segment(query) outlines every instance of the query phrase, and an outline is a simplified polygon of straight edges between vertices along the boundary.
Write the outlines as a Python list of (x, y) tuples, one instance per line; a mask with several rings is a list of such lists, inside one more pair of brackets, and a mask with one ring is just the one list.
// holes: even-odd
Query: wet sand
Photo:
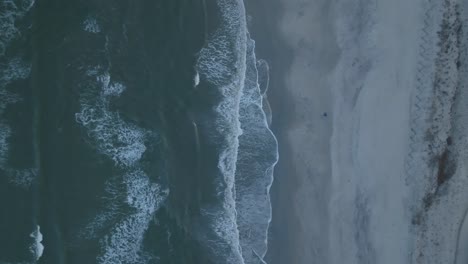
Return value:
[(272, 128), (279, 141), (280, 158), (275, 170), (275, 179), (271, 191), (273, 211), (273, 217), (270, 230), (269, 250), (265, 259), (270, 263), (309, 263), (314, 260), (318, 263), (327, 263), (328, 252), (328, 205), (331, 174), (330, 152), (329, 143), (332, 132), (332, 104), (329, 78), (337, 62), (339, 53), (331, 20), (333, 16), (329, 1), (322, 0), (309, 2), (284, 0), (270, 1), (251, 1), (246, 1), (248, 13), (252, 15), (250, 28), (257, 45), (258, 58), (265, 58), (270, 64), (270, 85), (268, 95), (273, 112), (273, 121)]
[[(275, 181), (271, 190), (273, 210), (269, 250), (265, 259), (270, 263), (452, 263), (456, 257), (461, 261), (467, 258), (455, 250), (466, 243), (467, 228), (463, 222), (467, 199), (466, 138), (467, 111), (466, 78), (466, 33), (460, 30), (466, 23), (468, 8), (453, 1), (428, 1), (380, 0), (372, 1), (278, 0), (271, 2), (264, 0), (249, 0), (246, 5), (252, 16), (251, 25), (252, 35), (257, 41), (258, 57), (267, 59), (271, 65), (271, 76), (269, 98), (273, 112), (273, 130), (278, 137), (280, 159), (275, 171)], [(443, 148), (449, 148), (456, 165), (451, 165), (452, 176), (441, 181), (437, 170), (445, 170), (445, 166), (431, 162), (441, 157)], [(434, 75), (439, 80), (444, 80), (444, 86), (433, 80)], [(438, 118), (425, 118), (434, 112)], [(429, 204), (425, 197), (431, 197)]]

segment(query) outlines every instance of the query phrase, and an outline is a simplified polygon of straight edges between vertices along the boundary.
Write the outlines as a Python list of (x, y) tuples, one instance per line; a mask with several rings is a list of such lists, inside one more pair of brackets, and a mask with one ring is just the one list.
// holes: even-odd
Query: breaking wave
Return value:
[[(215, 128), (219, 136), (214, 138), (218, 139), (222, 149), (219, 156), (218, 168), (221, 172), (219, 185), (225, 190), (219, 194), (222, 205), (202, 209), (202, 216), (214, 231), (215, 238), (204, 236), (200, 237), (215, 262), (222, 259), (226, 263), (261, 263), (267, 248), (267, 232), (271, 216), (271, 208), (269, 192), (273, 177), (273, 167), (276, 163), (278, 156), (276, 139), (268, 128), (267, 118), (262, 108), (263, 93), (267, 91), (265, 86), (260, 90), (257, 62), (254, 51), (255, 46), (248, 34), (245, 21), (245, 12), (243, 2), (235, 0), (219, 0), (218, 4), (222, 18), (221, 24), (200, 52), (197, 67), (200, 79), (217, 88), (222, 96), (222, 101), (214, 108), (217, 115)], [(260, 61), (262, 85), (268, 85), (267, 74), (264, 70), (268, 69), (266, 62)]]
[[(160, 185), (151, 181), (149, 177), (143, 170), (139, 162), (146, 150), (145, 141), (149, 132), (122, 119), (118, 113), (111, 110), (109, 104), (112, 99), (119, 96), (127, 88), (121, 83), (112, 81), (109, 72), (101, 69), (101, 67), (93, 67), (86, 72), (94, 81), (94, 86), (86, 88), (82, 93), (81, 104), (81, 111), (76, 114), (76, 121), (84, 127), (96, 150), (113, 161), (115, 165), (122, 173), (118, 187), (109, 182), (106, 192), (120, 195), (120, 189), (124, 188), (125, 196), (123, 202), (132, 209), (132, 213), (126, 215), (110, 228), (108, 234), (98, 240), (102, 247), (101, 254), (97, 257), (98, 263), (146, 263), (151, 260), (150, 256), (143, 252), (142, 245), (145, 232), (148, 228), (154, 214), (164, 201), (168, 194), (167, 190), (163, 189)], [(84, 233), (91, 238), (96, 235), (96, 231), (106, 226), (111, 219), (115, 219), (117, 212), (122, 205), (118, 204), (120, 200), (116, 199), (109, 204), (107, 210), (97, 216)]]

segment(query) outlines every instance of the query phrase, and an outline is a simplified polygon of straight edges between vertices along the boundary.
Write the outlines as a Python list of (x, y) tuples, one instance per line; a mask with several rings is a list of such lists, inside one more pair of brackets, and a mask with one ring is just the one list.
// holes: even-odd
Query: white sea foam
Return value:
[(159, 208), (166, 198), (168, 194), (168, 190), (164, 190), (158, 185), (150, 182), (149, 178), (141, 171), (137, 170), (125, 175), (124, 182), (127, 186), (127, 202), (132, 208), (136, 209), (136, 213), (131, 214), (120, 221), (113, 227), (109, 235), (100, 241), (103, 246), (103, 252), (98, 258), (99, 263), (107, 264), (130, 263), (147, 263), (152, 258), (144, 252), (142, 246), (144, 235), (153, 217), (154, 212)]
[(30, 74), (31, 69), (31, 65), (25, 62), (20, 58), (16, 57), (9, 60), (5, 63), (0, 63), (0, 114), (2, 114), (2, 111), (10, 104), (20, 101), (19, 96), (7, 90), (7, 86), (11, 83), (17, 80), (26, 79)]
[(83, 23), (84, 30), (90, 33), (100, 33), (101, 31), (101, 29), (96, 19), (92, 17), (89, 17), (85, 19)]
[(144, 143), (145, 131), (135, 126), (124, 121), (117, 112), (113, 112), (109, 110), (109, 101), (111, 96), (116, 96), (123, 92), (125, 88), (122, 84), (115, 82), (111, 82), (109, 73), (106, 72), (101, 75), (97, 76), (96, 79), (101, 88), (100, 92), (102, 96), (91, 95), (98, 98), (87, 98), (85, 95), (82, 101), (82, 107), (80, 112), (75, 115), (76, 121), (86, 127), (89, 135), (96, 140), (98, 150), (102, 153), (110, 157), (116, 164), (126, 166), (133, 166), (141, 157), (146, 149)]
[[(0, 116), (2, 115), (5, 109), (8, 105), (13, 104), (20, 101), (20, 97), (14, 93), (7, 90), (7, 86), (12, 82), (18, 80), (27, 78), (29, 76), (31, 67), (19, 58), (14, 58), (7, 61), (7, 63), (0, 63)], [(3, 141), (6, 145), (6, 138), (9, 134), (10, 128), (6, 128), (7, 124), (3, 124), (4, 128), (2, 131), (5, 131), (2, 137), (5, 141)]]
[(100, 66), (93, 66), (95, 67), (90, 67), (86, 69), (86, 75), (90, 77), (98, 77), (101, 71), (102, 71), (102, 67)]
[(269, 84), (269, 65), (266, 60), (260, 59), (256, 62), (256, 66), (258, 74), (258, 82), (260, 89), (261, 94), (265, 96), (268, 90)]
[(20, 58), (16, 57), (9, 60), (4, 64), (0, 64), (0, 85), (3, 86), (7, 85), (13, 81), (27, 78), (30, 74), (31, 69), (31, 65)]
[(194, 77), (194, 87), (197, 87), (199, 85), (200, 81), (200, 77), (198, 72), (197, 71)]
[(30, 75), (31, 67), (28, 63), (26, 63), (21, 59), (16, 57), (6, 61), (6, 63), (0, 63), (0, 167), (8, 176), (11, 182), (27, 188), (34, 179), (34, 174), (21, 173), (21, 170), (17, 170), (9, 167), (7, 163), (8, 155), (10, 147), (9, 144), (9, 139), (13, 130), (8, 123), (1, 119), (6, 108), (10, 105), (21, 101), (20, 97), (12, 91), (8, 90), (8, 85), (15, 81), (27, 78)]
[(3, 114), (3, 112), (8, 105), (18, 102), (21, 99), (17, 95), (8, 91), (3, 87), (0, 87), (0, 114)]
[(218, 88), (223, 98), (215, 108), (218, 116), (215, 123), (220, 145), (223, 149), (219, 155), (218, 167), (222, 175), (218, 175), (219, 187), (218, 193), (223, 202), (222, 206), (202, 207), (202, 215), (210, 229), (214, 232), (216, 239), (206, 239), (205, 234), (200, 234), (199, 240), (209, 252), (215, 263), (222, 260), (226, 263), (244, 263), (239, 242), (239, 232), (237, 228), (234, 184), (239, 142), (238, 138), (242, 133), (239, 120), (239, 104), (245, 77), (246, 63), (246, 29), (245, 12), (242, 0), (217, 0), (221, 13), (220, 26), (216, 29), (200, 52), (197, 64), (197, 70), (201, 78), (209, 84)]
[(24, 0), (20, 1), (6, 0), (1, 0), (0, 3), (0, 57), (4, 54), (9, 43), (19, 34), (19, 30), (16, 28), (15, 24), (17, 20), (22, 18), (33, 6), (35, 2), (34, 0)]
[(6, 63), (0, 63), (0, 115), (2, 115), (5, 108), (9, 105), (17, 102), (21, 100), (19, 96), (11, 91), (7, 90), (7, 86), (11, 83), (17, 80), (26, 79), (30, 74), (31, 66), (23, 61), (22, 59), (16, 57), (7, 61)]
[[(247, 239), (242, 243), (249, 254), (247, 263), (259, 260), (250, 257), (252, 251), (259, 252), (261, 259), (266, 249), (266, 232), (271, 214), (268, 192), (271, 183), (272, 167), (276, 160), (276, 152), (266, 158), (270, 165), (262, 168), (266, 178), (259, 177), (258, 181), (241, 190), (239, 200), (246, 215), (242, 218), (236, 210), (236, 165), (238, 161), (239, 136), (242, 136), (240, 109), (241, 97), (249, 110), (243, 113), (246, 120), (253, 111), (252, 122), (259, 122), (258, 126), (262, 135), (270, 140), (264, 144), (272, 143), (275, 147), (276, 142), (268, 128), (264, 114), (261, 110), (262, 100), (254, 71), (253, 84), (245, 79), (246, 69), (247, 35), (243, 2), (236, 0), (219, 0), (218, 4), (221, 11), (221, 26), (212, 34), (205, 47), (200, 51), (196, 69), (198, 74), (194, 77), (194, 86), (198, 85), (201, 80), (219, 89), (223, 99), (214, 109), (217, 113), (215, 138), (223, 149), (219, 156), (218, 167), (220, 174), (218, 178), (218, 193), (221, 203), (214, 205), (202, 205), (200, 224), (205, 227), (195, 232), (196, 237), (215, 262), (232, 263), (245, 263), (242, 253), (238, 222), (244, 227), (253, 223), (255, 218), (261, 222), (261, 227), (254, 233), (260, 236), (254, 241), (261, 241), (256, 244)], [(76, 120), (85, 127), (89, 136), (97, 142), (96, 146), (99, 152), (114, 160), (117, 166), (126, 170), (122, 185), (126, 192), (125, 203), (136, 211), (121, 219), (101, 242), (103, 250), (98, 260), (101, 263), (143, 263), (149, 260), (149, 256), (145, 254), (142, 248), (142, 239), (154, 213), (167, 196), (167, 192), (157, 185), (150, 183), (149, 179), (139, 167), (139, 161), (146, 149), (144, 143), (146, 132), (123, 120), (109, 109), (109, 103), (113, 96), (118, 96), (124, 91), (124, 87), (116, 86), (108, 73), (101, 73), (101, 68), (90, 68), (87, 75), (95, 77), (100, 89), (89, 96), (84, 93), (81, 102), (82, 109), (76, 116)], [(261, 198), (262, 207), (256, 215), (251, 201)], [(246, 82), (252, 86), (244, 96), (242, 91)], [(249, 158), (249, 153), (245, 151), (244, 162)], [(129, 140), (119, 140), (120, 135), (130, 134), (122, 138)], [(109, 193), (115, 192), (111, 186)], [(97, 94), (99, 99), (93, 99)], [(258, 131), (248, 131), (254, 134)], [(130, 156), (134, 158), (124, 158)]]
[(6, 170), (10, 182), (18, 186), (25, 188), (29, 188), (37, 177), (38, 173), (38, 170), (34, 168), (28, 168), (26, 169), (10, 169)]
[(163, 189), (160, 185), (150, 182), (149, 178), (143, 171), (137, 170), (129, 173), (125, 176), (124, 181), (127, 187), (127, 203), (131, 206), (136, 209), (140, 212), (150, 215), (154, 213), (160, 206), (168, 194), (168, 190)]
[(9, 0), (4, 0), (0, 2), (0, 55), (3, 55), (9, 42), (18, 34), (18, 30), (15, 26), (15, 21), (20, 14), (21, 13), (16, 5), (13, 1)]
[(43, 253), (44, 249), (44, 247), (42, 243), (43, 237), (42, 233), (40, 231), (40, 226), (38, 225), (34, 231), (30, 234), (30, 237), (34, 239), (34, 241), (30, 248), (30, 251), (33, 255), (35, 260), (38, 261), (41, 257)]
[[(159, 185), (152, 182), (141, 168), (139, 161), (146, 150), (145, 139), (147, 132), (143, 129), (123, 120), (118, 113), (110, 110), (109, 105), (111, 99), (121, 94), (126, 89), (123, 84), (112, 81), (110, 74), (106, 71), (102, 72), (102, 67), (94, 67), (87, 70), (88, 77), (95, 78), (96, 85), (83, 92), (81, 102), (81, 111), (76, 114), (76, 121), (85, 127), (88, 134), (96, 144), (94, 145), (98, 151), (114, 161), (116, 166), (124, 173), (122, 180), (117, 183), (112, 181), (107, 184), (106, 192), (114, 198), (107, 200), (109, 204), (104, 212), (100, 213), (84, 231), (84, 235), (94, 236), (96, 231), (107, 226), (107, 222), (111, 219), (121, 218), (104, 238), (99, 238), (102, 246), (102, 251), (98, 258), (98, 263), (147, 263), (152, 258), (145, 253), (142, 247), (144, 235), (155, 212), (166, 199), (168, 192)], [(131, 207), (135, 211), (122, 217), (122, 202)]]
[(43, 237), (43, 236), (40, 230), (40, 226), (38, 224), (35, 229), (31, 232), (29, 236), (32, 240), (32, 241), (28, 249), (30, 256), (28, 261), (14, 262), (6, 262), (0, 261), (0, 264), (36, 264), (42, 256), (45, 248), (43, 244), (42, 245)]
[[(267, 118), (262, 109), (263, 99), (258, 80), (257, 62), (254, 51), (255, 45), (254, 40), (248, 40), (246, 77), (243, 92), (240, 103), (240, 120), (243, 133), (239, 138), (239, 146), (236, 175), (236, 199), (237, 219), (240, 235), (240, 241), (243, 251), (243, 256), (246, 263), (257, 263), (259, 258), (263, 258), (267, 249), (267, 233), (271, 217), (271, 206), (269, 190), (273, 180), (273, 168), (278, 158), (277, 144), (276, 139), (268, 127)], [(267, 63), (263, 60), (262, 64)]]
[[(118, 82), (111, 82), (110, 74), (106, 71), (104, 74), (97, 76), (97, 80), (102, 84), (102, 92), (104, 96), (120, 96), (122, 92), (126, 89), (124, 85)], [(92, 71), (96, 69), (91, 69), (88, 74), (92, 74)]]
[[(218, 167), (222, 173), (223, 180), (221, 186), (226, 189), (217, 191), (224, 200), (222, 208), (214, 206), (202, 208), (202, 214), (216, 236), (216, 240), (208, 239), (211, 235), (203, 234), (200, 238), (213, 255), (220, 257), (227, 263), (258, 263), (259, 259), (263, 258), (267, 248), (267, 231), (271, 216), (271, 205), (269, 195), (269, 189), (272, 182), (273, 167), (278, 157), (276, 140), (268, 127), (266, 116), (262, 109), (262, 96), (258, 82), (258, 75), (254, 50), (254, 43), (248, 37), (245, 22), (244, 7), (242, 1), (218, 1), (222, 14), (222, 23), (205, 47), (201, 50), (197, 65), (197, 69), (201, 78), (219, 89), (224, 99), (214, 108), (219, 115), (216, 121), (216, 129), (223, 139), (221, 143), (223, 149), (219, 155)], [(267, 70), (266, 62), (258, 62), (263, 66), (262, 70)], [(267, 75), (262, 72), (265, 83), (267, 86)]]
[[(127, 124), (121, 119), (118, 113), (113, 112), (109, 112), (104, 108), (83, 105), (81, 112), (76, 114), (76, 121), (88, 129), (88, 134), (93, 137), (98, 145), (98, 150), (102, 153), (109, 156), (116, 164), (126, 166), (133, 166), (142, 156), (146, 149), (143, 141), (144, 135), (144, 131), (140, 130), (135, 126)], [(102, 100), (99, 104), (106, 104)]]

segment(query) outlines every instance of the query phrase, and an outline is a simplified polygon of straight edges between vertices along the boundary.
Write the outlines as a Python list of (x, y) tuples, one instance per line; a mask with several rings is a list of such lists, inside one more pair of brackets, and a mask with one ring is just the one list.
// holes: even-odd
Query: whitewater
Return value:
[(0, 4), (0, 170), (8, 177), (9, 181), (18, 186), (29, 188), (36, 177), (37, 172), (37, 168), (17, 168), (11, 167), (8, 163), (8, 158), (10, 149), (10, 145), (9, 141), (12, 133), (12, 126), (2, 117), (8, 107), (17, 103), (21, 103), (22, 99), (18, 93), (9, 89), (10, 85), (18, 81), (25, 80), (29, 78), (31, 70), (31, 66), (29, 62), (22, 58), (22, 54), (6, 54), (11, 43), (20, 36), (20, 32), (15, 23), (20, 22), (30, 11), (33, 8), (35, 1), (31, 0), (17, 1), (1, 1)]
[[(224, 201), (219, 207), (202, 209), (204, 219), (216, 232), (217, 240), (201, 241), (207, 238), (203, 235), (199, 242), (206, 243), (215, 261), (229, 263), (256, 263), (263, 260), (267, 250), (267, 232), (271, 217), (271, 207), (269, 191), (273, 178), (273, 168), (278, 159), (277, 142), (268, 126), (267, 117), (263, 109), (263, 103), (265, 91), (261, 92), (260, 85), (268, 86), (266, 77), (259, 81), (259, 72), (257, 67), (262, 67), (262, 73), (267, 72), (267, 64), (263, 61), (257, 61), (254, 50), (255, 46), (248, 33), (244, 6), (242, 1), (231, 1), (223, 0), (218, 2), (222, 15), (221, 25), (216, 31), (201, 51), (197, 65), (197, 72), (201, 81), (206, 81), (220, 89), (224, 100), (214, 109), (217, 113), (216, 128), (220, 136), (213, 136), (223, 144), (218, 166), (225, 181), (218, 183), (226, 189), (220, 195)], [(233, 75), (233, 69), (238, 71)]]
[[(214, 22), (205, 33), (204, 42), (193, 55), (191, 80), (183, 92), (168, 95), (163, 81), (134, 81), (142, 76), (140, 69), (148, 70), (149, 79), (161, 77), (157, 67), (130, 69), (142, 54), (131, 49), (136, 41), (128, 39), (127, 27), (138, 27), (127, 21), (117, 25), (99, 10), (99, 5), (88, 7), (90, 12), (81, 13), (60, 27), (64, 37), (57, 42), (35, 34), (62, 17), (40, 17), (49, 6), (46, 2), (37, 7), (34, 1), (0, 1), (0, 172), (25, 200), (25, 204), (31, 203), (32, 225), (23, 235), (26, 245), (21, 263), (38, 263), (76, 258), (95, 259), (95, 263), (158, 263), (180, 244), (188, 242), (197, 258), (216, 263), (263, 263), (268, 246), (268, 230), (272, 214), (269, 190), (272, 184), (274, 167), (278, 160), (277, 141), (269, 127), (272, 118), (267, 99), (268, 81), (268, 62), (256, 58), (255, 43), (248, 31), (244, 3), (240, 0), (217, 0), (211, 9), (204, 8)], [(180, 146), (168, 139), (172, 131), (180, 128), (178, 123), (187, 121), (191, 124), (196, 154), (202, 155), (211, 146), (217, 161), (207, 165), (208, 176), (171, 174), (175, 167), (185, 167), (184, 155), (171, 161), (172, 153), (186, 150), (184, 145), (178, 151), (169, 148)], [(33, 127), (27, 136), (32, 136), (32, 165), (18, 166), (12, 153), (22, 146), (16, 136), (23, 125), (10, 113), (30, 103)], [(179, 188), (197, 176), (202, 189), (214, 192), (205, 195), (215, 199), (196, 203), (177, 196)], [(182, 109), (170, 104), (175, 102), (184, 107), (184, 98), (197, 93), (216, 96), (200, 114), (187, 107), (184, 117), (171, 114)], [(150, 105), (141, 111), (155, 111), (154, 115), (133, 110), (148, 102), (135, 100), (144, 93), (168, 97), (150, 99), (157, 107)], [(9, 44), (21, 38), (33, 46), (32, 51), (22, 50), (11, 52)], [(169, 202), (183, 200), (193, 212), (187, 213), (186, 208), (178, 208)], [(17, 26), (25, 17), (44, 24)], [(197, 167), (200, 172), (204, 156), (197, 157)], [(208, 99), (194, 97), (195, 104), (202, 104)], [(57, 45), (46, 51), (39, 50), (52, 43)], [(198, 189), (193, 187), (188, 197), (195, 196)], [(86, 190), (79, 184), (94, 184)], [(176, 119), (165, 123), (165, 116)], [(64, 201), (73, 196), (78, 201)], [(78, 165), (69, 169), (66, 164)], [(146, 26), (146, 19), (138, 22)], [(14, 88), (24, 84), (18, 92)], [(54, 163), (58, 158), (63, 164)], [(180, 214), (184, 221), (178, 222)], [(82, 171), (91, 175), (80, 175)], [(81, 208), (81, 201), (87, 204)]]
[[(262, 106), (266, 90), (260, 92), (260, 85), (268, 85), (258, 80), (258, 67), (262, 68), (262, 74), (266, 76), (268, 66), (265, 61), (257, 61), (254, 51), (255, 46), (248, 33), (243, 2), (235, 0), (221, 0), (216, 3), (222, 16), (219, 25), (209, 37), (198, 55), (193, 89), (200, 89), (200, 85), (207, 84), (217, 89), (223, 97), (213, 109), (215, 116), (214, 122), (215, 129), (209, 137), (221, 149), (217, 166), (219, 173), (215, 177), (218, 193), (219, 202), (201, 206), (199, 219), (194, 220), (199, 224), (193, 234), (213, 262), (236, 263), (255, 263), (262, 261), (267, 249), (267, 232), (271, 214), (269, 191), (273, 178), (273, 168), (278, 158), (277, 143), (270, 129)], [(143, 249), (143, 242), (146, 232), (153, 221), (158, 221), (155, 215), (171, 194), (170, 189), (148, 177), (140, 164), (149, 143), (158, 145), (160, 133), (148, 130), (121, 118), (118, 112), (111, 109), (112, 101), (126, 94), (127, 85), (112, 78), (112, 60), (106, 54), (108, 63), (84, 67), (87, 81), (81, 85), (81, 111), (75, 114), (76, 122), (82, 126), (97, 151), (109, 158), (120, 172), (107, 185), (108, 198), (103, 197), (107, 204), (106, 209), (95, 217), (82, 231), (81, 236), (87, 239), (99, 239), (102, 248), (98, 263), (148, 263), (159, 258)], [(89, 34), (102, 35), (104, 31), (97, 18), (89, 17), (82, 23), (83, 30)], [(117, 220), (122, 214), (122, 204), (132, 207), (136, 212)], [(109, 230), (103, 238), (95, 237), (105, 230)], [(106, 36), (104, 46), (106, 51), (110, 36)], [(197, 132), (197, 123), (193, 122), (194, 127)], [(112, 227), (108, 222), (116, 222)]]

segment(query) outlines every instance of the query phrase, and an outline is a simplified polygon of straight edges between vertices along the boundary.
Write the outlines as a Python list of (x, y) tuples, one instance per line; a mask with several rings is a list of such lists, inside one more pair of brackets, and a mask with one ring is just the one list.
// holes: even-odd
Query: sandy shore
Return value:
[[(267, 59), (272, 66), (269, 97), (273, 111), (273, 129), (279, 140), (280, 159), (275, 171), (275, 181), (272, 189), (273, 215), (269, 249), (266, 259), (270, 264), (346, 263), (452, 263), (455, 257), (456, 245), (468, 242), (457, 242), (459, 230), (467, 230), (461, 227), (468, 200), (467, 170), (464, 165), (466, 141), (465, 121), (468, 111), (464, 108), (466, 84), (466, 66), (455, 59), (466, 54), (465, 36), (457, 30), (457, 16), (466, 17), (467, 12), (453, 1), (431, 1), (377, 0), (373, 1), (281, 0), (249, 0), (246, 7), (252, 15), (251, 28), (257, 43), (258, 57)], [(447, 167), (443, 153), (444, 149), (449, 155), (451, 176), (444, 176)], [(451, 143), (453, 138), (460, 139), (455, 143)]]
[(328, 263), (328, 206), (331, 177), (331, 167), (329, 143), (332, 132), (332, 103), (329, 77), (336, 65), (340, 51), (337, 45), (332, 23), (333, 16), (329, 0), (313, 1), (283, 1), (247, 1), (247, 9), (252, 11), (252, 33), (257, 42), (258, 55), (268, 60), (272, 69), (269, 94), (269, 98), (273, 111), (273, 129), (278, 138), (281, 157), (275, 169), (275, 180), (272, 189), (273, 217), (269, 249), (266, 259), (270, 263), (309, 263), (312, 259), (320, 263)]

